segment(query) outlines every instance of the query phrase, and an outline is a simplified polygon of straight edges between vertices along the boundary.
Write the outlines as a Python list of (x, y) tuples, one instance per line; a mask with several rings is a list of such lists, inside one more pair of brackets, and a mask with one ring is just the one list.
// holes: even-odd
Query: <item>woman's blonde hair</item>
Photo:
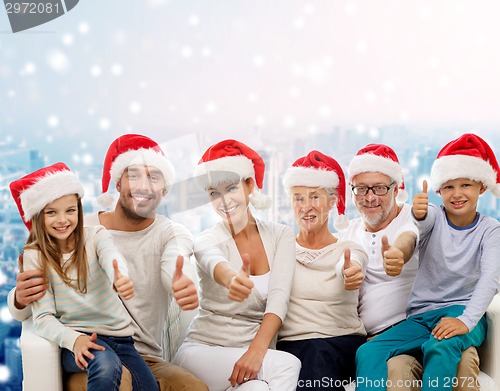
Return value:
[[(76, 227), (72, 234), (75, 244), (75, 248), (69, 260), (62, 267), (61, 262), (63, 254), (57, 243), (45, 230), (43, 210), (33, 217), (32, 222), (32, 228), (23, 250), (30, 249), (39, 250), (41, 257), (43, 275), (48, 276), (48, 271), (51, 267), (67, 285), (83, 294), (87, 292), (87, 278), (88, 268), (87, 255), (85, 249), (85, 243), (83, 219), (83, 211), (81, 199), (78, 197), (77, 208), (78, 206), (78, 222)], [(77, 277), (76, 281), (67, 275), (66, 271), (71, 269), (75, 265), (77, 269)], [(21, 271), (23, 270), (22, 259), (22, 254), (19, 258)]]

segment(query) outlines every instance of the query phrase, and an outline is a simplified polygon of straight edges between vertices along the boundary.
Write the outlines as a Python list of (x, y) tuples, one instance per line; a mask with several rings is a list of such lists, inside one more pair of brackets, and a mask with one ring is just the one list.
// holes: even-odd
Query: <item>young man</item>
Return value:
[[(148, 364), (162, 391), (173, 390), (209, 390), (206, 386), (187, 371), (164, 360), (165, 353), (163, 343), (164, 326), (170, 311), (173, 296), (182, 310), (190, 310), (198, 307), (198, 298), (195, 285), (188, 277), (182, 274), (182, 262), (192, 254), (192, 236), (183, 226), (155, 213), (158, 206), (173, 184), (174, 170), (156, 142), (142, 135), (128, 134), (118, 138), (110, 145), (104, 163), (102, 182), (103, 193), (107, 192), (111, 178), (116, 183), (119, 199), (113, 211), (94, 214), (85, 217), (85, 225), (102, 225), (109, 230), (117, 247), (127, 261), (129, 272), (135, 288), (135, 298), (124, 303), (136, 325), (134, 338), (136, 348)], [(16, 288), (9, 293), (9, 307), (14, 318), (22, 321), (31, 315), (30, 304), (44, 295), (46, 287), (42, 279), (29, 279), (37, 274), (26, 272), (18, 275)], [(71, 390), (85, 389), (86, 382), (78, 375), (71, 375), (67, 386)], [(103, 194), (101, 201), (109, 200), (109, 194)], [(133, 389), (131, 385), (123, 389)]]
[[(342, 233), (342, 238), (352, 240), (363, 245), (369, 257), (365, 278), (360, 288), (360, 302), (358, 310), (370, 339), (406, 319), (406, 308), (408, 297), (418, 269), (418, 251), (414, 251), (417, 243), (418, 231), (412, 219), (410, 205), (405, 203), (407, 196), (404, 186), (402, 170), (396, 154), (390, 147), (380, 144), (370, 144), (360, 150), (350, 163), (348, 170), (348, 181), (352, 191), (353, 202), (361, 217), (351, 221), (347, 230)], [(402, 354), (388, 360), (388, 378), (392, 381), (389, 390), (420, 390), (419, 383), (423, 370), (418, 360), (412, 356)], [(475, 347), (466, 351), (459, 370), (460, 376), (476, 378), (479, 372), (479, 359)]]

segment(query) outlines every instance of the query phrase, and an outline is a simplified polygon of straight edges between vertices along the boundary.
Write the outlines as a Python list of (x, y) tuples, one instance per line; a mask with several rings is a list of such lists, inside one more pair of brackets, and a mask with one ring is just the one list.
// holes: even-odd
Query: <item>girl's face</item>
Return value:
[(318, 232), (328, 221), (329, 213), (337, 201), (336, 195), (330, 195), (325, 188), (316, 188), (301, 186), (292, 187), (292, 202), (295, 216), (300, 229), (309, 232)]
[(78, 221), (78, 197), (74, 194), (61, 197), (46, 205), (42, 212), (45, 230), (58, 244), (62, 251), (72, 250), (68, 240), (77, 227)]
[(222, 218), (226, 222), (230, 224), (235, 224), (241, 221), (245, 217), (247, 217), (247, 213), (249, 200), (249, 196), (253, 190), (254, 184), (252, 179), (238, 182), (224, 182), (217, 185), (208, 187), (207, 190), (211, 202), (214, 209)]

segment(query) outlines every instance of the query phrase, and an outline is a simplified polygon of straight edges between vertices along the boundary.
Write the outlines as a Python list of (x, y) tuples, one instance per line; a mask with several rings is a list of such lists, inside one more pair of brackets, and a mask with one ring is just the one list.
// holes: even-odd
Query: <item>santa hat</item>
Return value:
[(24, 223), (30, 231), (32, 224), (32, 218), (40, 212), (50, 203), (61, 197), (72, 194), (76, 194), (79, 198), (83, 197), (84, 193), (83, 187), (74, 173), (73, 174), (64, 163), (59, 162), (31, 173), (15, 181), (10, 184), (10, 189)]
[(271, 198), (263, 194), (259, 191), (263, 186), (265, 163), (258, 153), (246, 145), (236, 140), (224, 140), (208, 148), (201, 158), (195, 171), (198, 180), (205, 188), (211, 185), (215, 185), (227, 181), (243, 180), (249, 178), (253, 178), (255, 182), (254, 190), (250, 196), (250, 203), (257, 209), (268, 209), (271, 205)]
[(345, 215), (345, 203), (346, 187), (344, 174), (342, 169), (336, 160), (317, 151), (313, 150), (305, 156), (298, 159), (293, 163), (292, 167), (288, 168), (283, 179), (283, 184), (286, 192), (289, 196), (292, 187), (296, 186), (315, 187), (323, 188), (327, 189), (332, 188), (337, 189), (338, 193), (337, 209), (338, 215), (335, 221), (334, 225), (337, 230), (343, 230), (347, 228), (349, 221)]
[(142, 165), (153, 166), (157, 168), (162, 172), (165, 183), (166, 190), (169, 191), (174, 181), (175, 176), (175, 172), (173, 167), (158, 144), (151, 139), (145, 136), (137, 134), (127, 134), (117, 138), (110, 146), (106, 155), (104, 162), (102, 181), (102, 194), (97, 200), (100, 205), (106, 207), (111, 207), (114, 201), (113, 196), (107, 193), (111, 179), (116, 183), (118, 183), (123, 173), (129, 166), (136, 165)]
[(495, 195), (493, 196), (500, 197), (500, 171), (498, 163), (492, 150), (488, 144), (481, 138), (474, 134), (469, 133), (463, 135), (447, 144), (442, 148), (433, 164), (430, 177), (431, 185), (434, 190), (438, 191), (445, 182), (459, 178), (466, 178), (480, 182)]
[(356, 175), (367, 172), (377, 172), (386, 175), (398, 185), (399, 191), (396, 200), (400, 205), (408, 199), (408, 195), (405, 189), (402, 170), (397, 156), (393, 149), (386, 145), (380, 144), (368, 144), (368, 145), (358, 151), (358, 152), (351, 162), (348, 169), (348, 182), (352, 184), (352, 180)]

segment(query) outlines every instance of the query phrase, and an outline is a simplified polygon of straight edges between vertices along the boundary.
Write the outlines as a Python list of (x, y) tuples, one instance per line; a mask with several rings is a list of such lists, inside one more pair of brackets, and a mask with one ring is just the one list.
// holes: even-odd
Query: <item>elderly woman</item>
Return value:
[(190, 371), (204, 381), (211, 391), (226, 390), (232, 386), (242, 390), (295, 390), (300, 369), (300, 361), (289, 353), (273, 350), (276, 335), (286, 314), (294, 271), (294, 235), (289, 227), (256, 219), (249, 208), (249, 202), (258, 208), (269, 207), (268, 198), (257, 190), (262, 187), (264, 172), (264, 162), (256, 152), (244, 144), (234, 140), (225, 140), (210, 147), (202, 157), (197, 170), (214, 209), (222, 219), (216, 226), (201, 233), (195, 240), (195, 254), (200, 278), (201, 296), (199, 312), (191, 324), (186, 339), (176, 355), (174, 362)]
[(358, 290), (367, 261), (367, 256), (362, 247), (352, 241), (339, 241), (328, 229), (329, 214), (333, 207), (337, 205), (338, 215), (335, 224), (338, 229), (344, 227), (348, 222), (345, 216), (345, 179), (342, 169), (334, 159), (317, 151), (311, 151), (308, 155), (299, 159), (286, 171), (283, 181), (286, 192), (290, 195), (295, 217), (300, 230), (296, 238), (296, 268), (287, 316), (279, 333), (278, 349), (292, 353), (301, 360), (302, 364), (297, 389), (318, 390), (342, 389), (355, 375), (355, 355), (359, 346), (365, 342), (365, 330), (357, 312)]

